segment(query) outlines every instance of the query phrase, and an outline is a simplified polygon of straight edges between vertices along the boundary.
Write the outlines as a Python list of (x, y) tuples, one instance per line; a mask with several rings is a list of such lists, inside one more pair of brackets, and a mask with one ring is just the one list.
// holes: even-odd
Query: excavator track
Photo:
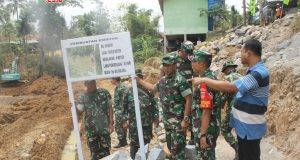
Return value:
[(29, 83), (29, 81), (27, 80), (15, 80), (13, 81), (6, 81), (0, 82), (1, 87), (15, 87), (23, 85)]

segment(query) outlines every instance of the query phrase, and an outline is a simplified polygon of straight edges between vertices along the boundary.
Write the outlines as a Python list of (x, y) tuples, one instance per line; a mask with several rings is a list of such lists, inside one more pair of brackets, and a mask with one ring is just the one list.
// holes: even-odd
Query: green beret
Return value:
[(192, 61), (206, 61), (211, 62), (212, 60), (212, 54), (209, 53), (205, 51), (200, 50), (196, 50), (193, 52), (193, 56), (191, 56), (188, 58)]
[(223, 65), (222, 70), (223, 74), (225, 70), (227, 67), (233, 66), (232, 67), (236, 68), (237, 66), (238, 65), (234, 64), (232, 60), (228, 60), (230, 61), (226, 61)]
[(171, 53), (169, 53), (163, 56), (162, 60), (162, 64), (175, 64), (177, 62), (177, 58), (175, 53), (173, 52)]

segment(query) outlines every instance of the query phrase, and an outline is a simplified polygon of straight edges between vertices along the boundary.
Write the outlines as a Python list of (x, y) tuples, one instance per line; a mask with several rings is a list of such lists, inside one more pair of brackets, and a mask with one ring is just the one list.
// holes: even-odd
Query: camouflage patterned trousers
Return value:
[(110, 136), (109, 134), (105, 134), (103, 135), (93, 135), (92, 137), (90, 134), (87, 138), (88, 147), (89, 147), (91, 155), (91, 160), (98, 160), (109, 155), (110, 154), (111, 140)]
[(185, 160), (185, 151), (186, 141), (186, 137), (183, 131), (181, 130), (166, 129), (166, 140), (168, 148), (172, 155), (172, 160)]
[(212, 142), (213, 146), (205, 149), (201, 149), (200, 146), (200, 137), (199, 139), (197, 135), (194, 139), (196, 146), (196, 160), (214, 160), (216, 159), (215, 154), (215, 149), (216, 141), (218, 136), (207, 135), (207, 138), (208, 136), (211, 142)]
[(238, 150), (238, 144), (236, 138), (232, 135), (231, 130), (232, 132), (232, 129), (229, 124), (230, 118), (231, 107), (227, 107), (226, 111), (226, 115), (223, 121), (222, 122), (222, 126), (221, 130), (222, 134), (227, 142), (236, 152), (237, 154)]
[[(138, 131), (136, 127), (130, 127), (129, 130), (130, 146), (130, 155), (132, 159), (135, 159), (135, 156), (139, 148), (139, 144)], [(143, 133), (144, 143), (145, 145), (149, 143), (150, 143), (151, 140), (153, 136), (152, 133), (152, 126), (143, 126)]]
[(119, 111), (115, 112), (115, 130), (117, 134), (119, 142), (121, 143), (122, 142), (126, 142), (127, 132), (127, 130), (123, 128), (122, 123), (123, 123), (124, 115), (123, 116), (122, 111), (120, 111), (122, 112)]

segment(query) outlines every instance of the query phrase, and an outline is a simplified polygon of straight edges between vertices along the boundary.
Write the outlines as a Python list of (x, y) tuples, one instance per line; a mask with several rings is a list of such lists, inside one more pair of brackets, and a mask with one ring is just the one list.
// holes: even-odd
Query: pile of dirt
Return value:
[(15, 115), (12, 123), (1, 124), (0, 129), (0, 159), (58, 159), (64, 146), (65, 141), (69, 135), (72, 128), (72, 121), (68, 99), (66, 85), (65, 81), (54, 77), (46, 76), (40, 78), (28, 85), (17, 88), (1, 88), (2, 91), (7, 95), (11, 94), (12, 101), (7, 104), (1, 104), (7, 107), (5, 110), (1, 110), (0, 115), (8, 114)]
[(270, 85), (271, 83), (270, 92), (270, 98), (268, 112), (267, 116), (269, 127), (269, 135), (275, 135), (275, 145), (279, 147), (287, 155), (287, 159), (295, 159), (295, 160), (300, 158), (300, 143), (297, 142), (300, 138), (300, 125), (299, 127), (300, 119), (300, 53), (300, 32), (278, 45), (287, 44), (285, 48), (275, 53), (267, 59), (266, 63), (270, 71)]

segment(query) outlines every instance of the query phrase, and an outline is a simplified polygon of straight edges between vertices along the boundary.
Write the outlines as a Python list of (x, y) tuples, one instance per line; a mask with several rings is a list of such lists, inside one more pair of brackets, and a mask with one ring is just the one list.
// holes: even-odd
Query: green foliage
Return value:
[(239, 14), (237, 10), (236, 10), (234, 6), (231, 7), (230, 15), (230, 19), (231, 27), (233, 28), (237, 26), (242, 24), (243, 23), (243, 19), (242, 15)]
[(229, 11), (226, 6), (218, 5), (217, 5), (212, 8), (208, 10), (209, 9), (199, 9), (200, 13), (200, 16), (205, 16), (212, 17), (214, 21), (214, 30), (219, 30), (224, 31), (228, 29), (239, 25), (242, 24), (242, 17), (234, 7), (235, 6), (231, 7), (231, 10)]
[(23, 4), (27, 1), (25, 0), (8, 0), (9, 2), (7, 5), (7, 7), (11, 14), (12, 12), (12, 15), (16, 15), (17, 17), (17, 21), (19, 18), (19, 9), (21, 9), (25, 7), (25, 4)]
[(44, 72), (47, 72), (45, 73), (49, 75), (53, 75), (63, 78), (65, 78), (65, 71), (64, 67), (63, 60), (62, 56), (46, 56), (45, 61), (45, 68)]
[(10, 22), (6, 22), (3, 26), (2, 24), (1, 32), (3, 36), (4, 35), (7, 39), (8, 42), (10, 42), (13, 36), (14, 38), (16, 31), (16, 30), (15, 26), (13, 22), (9, 21)]
[(33, 32), (34, 31), (34, 27), (31, 23), (35, 21), (33, 17), (33, 15), (31, 11), (27, 8), (23, 8), (25, 9), (21, 11), (20, 20), (17, 20), (17, 25), (16, 29), (17, 27), (18, 36), (23, 38), (24, 44), (25, 42), (25, 36)]
[(132, 44), (133, 42), (133, 46), (137, 46), (134, 48), (138, 50), (134, 50), (134, 58), (136, 62), (142, 63), (144, 62), (151, 57), (159, 56), (163, 53), (159, 52), (159, 51), (157, 47), (158, 46), (157, 41), (157, 39), (153, 37), (147, 35), (143, 35), (138, 37), (134, 39), (133, 38)]
[(79, 15), (72, 18), (72, 25), (69, 32), (68, 33), (67, 37), (70, 37), (75, 38), (73, 37), (88, 36), (94, 35), (105, 34), (110, 33), (110, 21), (108, 11), (103, 7), (103, 3), (100, 1), (96, 1), (97, 6), (95, 10), (90, 12), (83, 15)]
[(139, 11), (136, 4), (131, 4), (129, 5), (124, 5), (120, 7), (124, 10), (125, 10), (124, 15), (120, 18), (122, 27), (124, 31), (130, 31), (131, 36), (134, 55), (134, 59), (136, 63), (142, 63), (147, 59), (154, 56), (158, 56), (162, 54), (159, 50), (160, 46), (158, 42), (159, 38), (159, 35), (157, 29), (158, 28), (159, 16), (152, 18), (152, 10), (148, 10), (140, 9)]

